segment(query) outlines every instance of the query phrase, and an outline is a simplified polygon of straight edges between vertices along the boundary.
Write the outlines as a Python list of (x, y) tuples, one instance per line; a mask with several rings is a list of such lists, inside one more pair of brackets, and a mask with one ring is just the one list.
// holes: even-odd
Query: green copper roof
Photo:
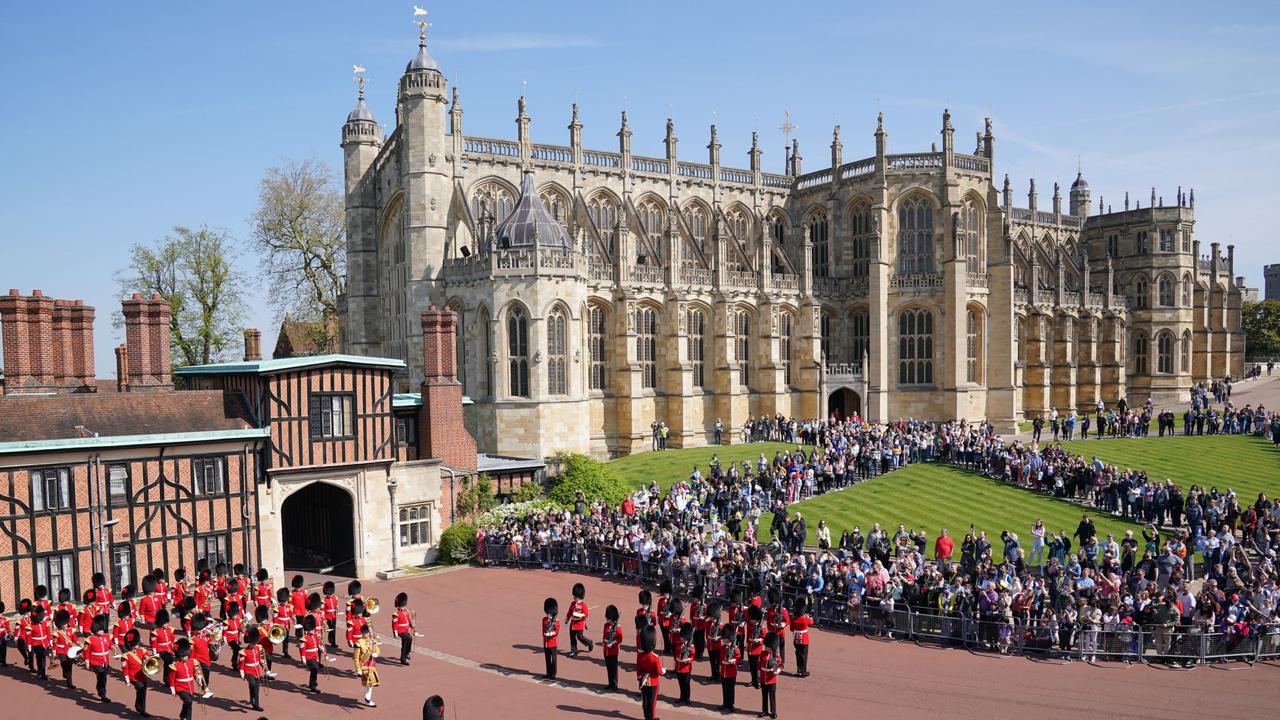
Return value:
[(213, 364), (181, 367), (174, 370), (175, 375), (184, 376), (239, 374), (266, 374), (331, 365), (352, 365), (393, 369), (402, 369), (406, 367), (405, 361), (396, 359), (337, 354), (329, 354), (255, 361), (237, 361)]
[(119, 447), (169, 445), (269, 438), (270, 429), (244, 429), (195, 432), (93, 437), (64, 438), (41, 440), (20, 441), (0, 443), (0, 455), (37, 452), (62, 451)]

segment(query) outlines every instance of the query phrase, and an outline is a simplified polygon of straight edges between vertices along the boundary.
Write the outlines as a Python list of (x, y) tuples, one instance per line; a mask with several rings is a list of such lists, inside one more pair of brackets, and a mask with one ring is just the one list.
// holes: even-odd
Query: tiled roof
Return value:
[[(304, 321), (294, 320), (286, 316), (282, 321), (272, 358), (282, 358), (315, 355), (330, 354), (338, 350), (338, 327), (336, 319), (330, 321), (327, 328), (323, 321)], [(318, 344), (317, 340), (325, 340), (324, 345)]]
[(247, 373), (264, 374), (331, 365), (351, 365), (400, 369), (406, 367), (406, 362), (397, 359), (338, 354), (333, 354), (252, 361), (236, 361), (206, 365), (180, 367), (173, 370), (176, 376), (222, 375)]
[(238, 395), (225, 395), (221, 390), (211, 391), (177, 391), (146, 393), (79, 394), (52, 396), (0, 396), (0, 443), (81, 438), (96, 434), (100, 437), (235, 431), (254, 428), (251, 416)]

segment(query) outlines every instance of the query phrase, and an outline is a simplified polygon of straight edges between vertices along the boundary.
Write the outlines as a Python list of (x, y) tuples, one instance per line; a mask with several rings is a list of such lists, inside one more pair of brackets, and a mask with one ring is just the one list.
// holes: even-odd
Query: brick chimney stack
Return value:
[(128, 389), (128, 380), (129, 376), (128, 367), (128, 352), (127, 345), (121, 344), (115, 348), (117, 383), (117, 392), (126, 392)]
[(262, 359), (261, 350), (261, 331), (255, 328), (249, 328), (244, 331), (244, 361), (259, 361)]
[(452, 311), (431, 306), (420, 316), (423, 336), (424, 378), (421, 388), (422, 404), (419, 416), (420, 451), (422, 456), (441, 459), (445, 465), (456, 469), (475, 470), (477, 466), (476, 443), (463, 424), (462, 386), (457, 378), (456, 355), (457, 315)]
[(128, 392), (140, 392), (173, 389), (170, 337), (171, 307), (160, 295), (153, 295), (148, 299), (135, 292), (131, 298), (122, 302), (122, 309), (125, 319)]
[(8, 294), (0, 297), (0, 326), (2, 326), (6, 393), (37, 392), (95, 392), (93, 353), (93, 331), (94, 309), (81, 301), (57, 300), (45, 296), (38, 288), (29, 296), (23, 296), (18, 289), (11, 289)]

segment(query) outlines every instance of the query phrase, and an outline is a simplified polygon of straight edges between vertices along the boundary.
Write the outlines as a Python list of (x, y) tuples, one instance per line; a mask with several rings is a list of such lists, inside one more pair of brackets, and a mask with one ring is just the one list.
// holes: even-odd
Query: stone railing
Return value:
[(565, 163), (573, 163), (573, 152), (571, 148), (562, 146), (536, 144), (531, 146), (531, 156), (534, 160)]
[(607, 168), (622, 168), (622, 158), (621, 154), (617, 153), (597, 151), (583, 151), (582, 156), (582, 161), (584, 164)]
[(1028, 222), (1032, 221), (1032, 212), (1028, 209), (1014, 207), (1016, 208), (1009, 208), (1009, 214), (1011, 219), (1015, 221), (1023, 221)]
[(963, 170), (982, 173), (990, 173), (990, 163), (988, 159), (975, 156), (959, 154), (952, 155), (952, 167)]
[(1035, 304), (1039, 306), (1054, 306), (1057, 301), (1057, 293), (1053, 290), (1037, 290), (1034, 295), (1035, 299)]
[(890, 287), (897, 289), (917, 289), (926, 290), (941, 289), (943, 285), (943, 276), (939, 273), (893, 273), (890, 279)]
[(539, 249), (538, 264), (540, 268), (561, 269), (574, 269), (578, 267), (578, 254), (573, 252), (548, 248)]
[(677, 174), (684, 177), (711, 180), (713, 175), (712, 170), (710, 165), (683, 162), (679, 162), (677, 166)]
[(1101, 293), (1097, 293), (1089, 292), (1087, 298), (1087, 307), (1093, 307), (1100, 308), (1105, 305), (1105, 294)]
[(753, 183), (753, 175), (752, 171), (730, 168), (722, 168), (720, 172), (720, 181), (722, 182), (749, 185)]
[(1013, 291), (1013, 299), (1016, 304), (1029, 305), (1031, 296), (1029, 289), (1025, 288), (1015, 288)]
[(633, 171), (654, 174), (659, 174), (664, 175), (668, 174), (669, 165), (667, 161), (662, 159), (643, 157), (633, 157), (631, 162)]
[(492, 155), (508, 157), (520, 157), (519, 143), (513, 141), (480, 137), (465, 137), (464, 142), (464, 152), (468, 153)]
[(1064, 226), (1075, 228), (1082, 228), (1084, 223), (1084, 218), (1070, 215), (1063, 215), (1061, 219)]
[(1063, 295), (1063, 302), (1065, 306), (1072, 307), (1082, 307), (1082, 296), (1081, 292), (1075, 291), (1066, 291)]
[(909, 171), (939, 169), (943, 166), (943, 153), (914, 153), (910, 154), (887, 155), (886, 159), (888, 171)]
[(812, 280), (812, 291), (815, 295), (826, 296), (835, 296), (843, 293), (845, 289), (843, 279), (828, 277), (814, 276)]
[(592, 256), (588, 261), (588, 278), (592, 281), (607, 281), (612, 280), (612, 269), (609, 265), (605, 263), (604, 259), (597, 256)]
[(829, 167), (828, 169), (823, 170), (801, 176), (796, 180), (796, 190), (802, 190), (825, 184), (831, 183), (832, 177), (832, 172)]
[(989, 287), (990, 281), (990, 274), (983, 272), (968, 272), (966, 276), (966, 282), (969, 287), (980, 288), (985, 288)]
[(861, 377), (863, 373), (862, 362), (850, 362), (848, 363), (834, 363), (826, 365), (824, 374), (829, 378), (854, 378)]
[(713, 285), (713, 275), (712, 271), (695, 265), (682, 267), (679, 275), (681, 284), (685, 286), (694, 286), (709, 287)]
[(632, 266), (628, 276), (631, 282), (635, 283), (664, 284), (664, 275), (663, 268), (659, 266), (647, 265)]
[(532, 249), (501, 249), (493, 252), (495, 267), (499, 269), (532, 269), (534, 265), (534, 253)]
[(744, 271), (730, 270), (727, 274), (727, 281), (729, 286), (739, 288), (754, 288), (756, 285), (756, 273), (749, 271)]
[(853, 179), (872, 175), (875, 170), (875, 158), (868, 158), (844, 165), (841, 169), (841, 179)]
[(1057, 223), (1058, 217), (1055, 213), (1044, 211), (1037, 211), (1035, 215), (1035, 221), (1037, 224), (1056, 225)]
[(773, 290), (780, 291), (798, 292), (800, 288), (800, 279), (798, 275), (781, 273), (774, 273), (771, 277), (771, 286)]
[(772, 188), (789, 189), (792, 187), (794, 180), (791, 176), (778, 174), (766, 173), (762, 173), (762, 182), (763, 186)]

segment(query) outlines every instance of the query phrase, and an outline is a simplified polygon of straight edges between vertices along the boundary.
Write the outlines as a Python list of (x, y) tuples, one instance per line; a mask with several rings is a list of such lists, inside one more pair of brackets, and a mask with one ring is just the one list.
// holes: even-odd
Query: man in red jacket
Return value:
[(294, 632), (295, 638), (300, 644), (303, 638), (303, 620), (307, 613), (307, 596), (303, 586), (305, 582), (302, 575), (295, 575), (291, 581), (292, 591), (289, 598), (294, 620)]
[(131, 629), (126, 634), (124, 640), (124, 648), (125, 652), (122, 658), (122, 673), (125, 681), (135, 689), (135, 711), (139, 716), (147, 717), (146, 704), (147, 687), (143, 664), (149, 654), (146, 648), (140, 646), (140, 632), (136, 629)]
[(96, 691), (99, 698), (102, 702), (108, 702), (107, 691), (107, 675), (109, 668), (109, 661), (112, 654), (112, 642), (108, 633), (109, 617), (103, 613), (94, 619), (92, 628), (93, 634), (86, 643), (86, 658), (88, 667), (96, 676)]
[(336, 587), (334, 581), (326, 581), (323, 586), (323, 613), (325, 624), (327, 628), (327, 646), (331, 649), (337, 650), (336, 637), (336, 631), (337, 613), (339, 602), (336, 596)]
[(760, 685), (762, 696), (762, 710), (759, 717), (767, 716), (773, 719), (777, 718), (776, 686), (778, 677), (782, 671), (782, 662), (777, 653), (777, 648), (780, 643), (778, 635), (769, 635), (764, 644), (764, 649), (760, 655), (759, 666)]
[(810, 629), (813, 624), (813, 618), (808, 615), (808, 601), (806, 597), (800, 597), (797, 601), (795, 614), (791, 618), (790, 625), (795, 649), (796, 673), (797, 677), (808, 677), (810, 674), (808, 670), (809, 639)]
[(573, 657), (579, 654), (579, 643), (585, 645), (588, 653), (594, 649), (594, 643), (584, 636), (587, 620), (589, 616), (589, 608), (585, 600), (585, 586), (581, 583), (575, 583), (572, 589), (573, 599), (569, 605), (566, 620), (569, 626), (571, 651), (569, 656)]
[(954, 548), (954, 542), (946, 528), (942, 528), (938, 537), (935, 541), (935, 559), (941, 571), (945, 573), (950, 563)]
[(558, 602), (553, 598), (546, 598), (544, 602), (544, 616), (541, 621), (542, 643), (544, 653), (545, 671), (545, 679), (556, 679), (558, 636), (560, 632), (560, 622), (558, 616)]
[(203, 613), (198, 613), (192, 619), (191, 624), (190, 653), (191, 657), (196, 663), (203, 680), (202, 684), (203, 690), (202, 697), (207, 699), (213, 696), (210, 685), (210, 679), (212, 659), (209, 643), (209, 638), (205, 631), (209, 624), (208, 616)]
[(618, 660), (623, 634), (619, 623), (620, 615), (618, 608), (614, 605), (609, 605), (605, 611), (606, 622), (603, 629), (602, 650), (606, 665), (608, 683), (607, 688), (614, 691), (618, 690)]
[(392, 632), (400, 641), (400, 653), (399, 660), (402, 665), (409, 665), (412, 648), (414, 628), (411, 615), (408, 609), (408, 593), (401, 592), (394, 598), (395, 610), (392, 619)]
[[(693, 653), (694, 649), (692, 644), (693, 632), (692, 623), (686, 621), (672, 628), (672, 638), (674, 658), (674, 667), (680, 691), (679, 704), (686, 704), (690, 703), (691, 681), (691, 676), (693, 664)], [(673, 600), (677, 604), (680, 600)]]
[(167, 609), (162, 608), (156, 611), (155, 626), (150, 635), (150, 645), (152, 650), (161, 660), (163, 665), (162, 678), (164, 684), (168, 685), (171, 672), (170, 667), (173, 663), (176, 638), (174, 631), (170, 624), (170, 615)]
[(226, 607), (226, 617), (223, 630), (223, 637), (231, 651), (231, 668), (233, 672), (238, 672), (242, 648), (241, 641), (243, 634), (243, 619), (239, 600), (228, 600)]
[(171, 694), (175, 695), (183, 702), (178, 720), (192, 720), (192, 706), (196, 696), (199, 682), (196, 673), (195, 664), (191, 657), (192, 648), (189, 640), (182, 638), (175, 644), (175, 659), (173, 671), (170, 676), (169, 685)]
[(259, 703), (259, 695), (260, 683), (263, 676), (263, 651), (260, 645), (262, 638), (258, 628), (252, 626), (245, 634), (245, 647), (241, 661), (240, 670), (240, 676), (248, 682), (250, 704), (252, 709), (259, 712), (263, 710)]
[(719, 709), (730, 713), (734, 712), (737, 673), (741, 657), (741, 652), (736, 643), (736, 631), (732, 625), (726, 624), (721, 630), (720, 639), (721, 649), (716, 659), (722, 690), (722, 704)]
[(656, 707), (661, 678), (664, 673), (660, 656), (655, 651), (657, 644), (657, 629), (652, 626), (647, 626), (640, 631), (638, 638), (638, 656), (636, 662), (636, 672), (641, 694), (643, 716), (645, 720), (657, 720)]
[(55, 656), (59, 659), (66, 687), (70, 689), (75, 687), (72, 680), (73, 661), (70, 655), (72, 648), (80, 646), (73, 623), (71, 614), (64, 609), (59, 608), (54, 614), (54, 624), (55, 628), (52, 639), (52, 648)]
[(303, 618), (303, 639), (299, 655), (309, 672), (309, 677), (307, 689), (314, 693), (319, 692), (318, 684), (318, 676), (321, 665), (321, 643), (316, 632), (317, 627), (314, 616), (308, 615)]

